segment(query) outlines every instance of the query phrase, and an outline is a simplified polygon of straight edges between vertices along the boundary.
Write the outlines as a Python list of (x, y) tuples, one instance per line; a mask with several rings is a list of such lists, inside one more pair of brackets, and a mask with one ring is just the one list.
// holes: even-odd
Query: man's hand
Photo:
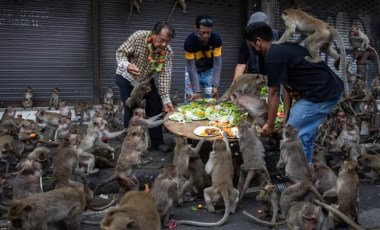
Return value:
[(141, 73), (138, 67), (134, 64), (129, 64), (127, 68), (128, 72), (134, 75), (140, 76), (141, 74)]
[(218, 98), (219, 97), (218, 92), (218, 88), (214, 87), (212, 87), (211, 97), (212, 96), (214, 98)]
[(168, 103), (164, 105), (164, 112), (167, 113), (173, 111), (174, 111), (174, 107), (173, 107), (172, 103)]
[(267, 123), (265, 123), (262, 129), (261, 135), (263, 136), (267, 136), (273, 133), (274, 131), (274, 125), (275, 124), (271, 125)]

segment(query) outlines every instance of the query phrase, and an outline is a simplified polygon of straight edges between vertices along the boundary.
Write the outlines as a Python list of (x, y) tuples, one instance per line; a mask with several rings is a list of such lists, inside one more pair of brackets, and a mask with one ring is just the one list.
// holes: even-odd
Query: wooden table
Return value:
[[(193, 133), (194, 129), (200, 126), (208, 126), (209, 124), (209, 120), (205, 119), (206, 120), (194, 121), (186, 123), (182, 123), (175, 121), (169, 120), (164, 123), (165, 127), (171, 132), (179, 136), (184, 136), (190, 139), (197, 140), (205, 139), (209, 141), (213, 141), (222, 137), (221, 135), (210, 137), (204, 137), (198, 136)], [(231, 142), (235, 142), (239, 140), (236, 138), (229, 138), (230, 143)], [(166, 117), (170, 116), (173, 112), (169, 112), (171, 113), (166, 114)]]

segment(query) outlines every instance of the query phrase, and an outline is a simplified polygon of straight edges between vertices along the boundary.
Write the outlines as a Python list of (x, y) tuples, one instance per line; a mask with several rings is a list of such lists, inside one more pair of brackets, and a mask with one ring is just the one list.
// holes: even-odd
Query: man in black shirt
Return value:
[[(308, 62), (304, 57), (310, 55), (305, 47), (295, 44), (285, 43), (276, 45), (272, 44), (273, 38), (272, 28), (266, 23), (257, 22), (250, 25), (246, 28), (246, 38), (255, 49), (265, 56), (264, 63), (268, 79), (268, 119), (266, 123), (263, 127), (263, 134), (268, 135), (274, 132), (274, 124), (279, 104), (280, 86), (283, 85), (285, 90), (284, 95), (285, 121), (299, 130), (299, 134), (309, 164), (312, 163), (313, 151), (313, 146), (317, 130), (319, 126), (330, 112), (334, 109), (336, 105), (339, 101), (344, 88), (342, 80), (331, 70), (325, 62), (313, 63)], [(293, 99), (295, 102), (292, 106)]]

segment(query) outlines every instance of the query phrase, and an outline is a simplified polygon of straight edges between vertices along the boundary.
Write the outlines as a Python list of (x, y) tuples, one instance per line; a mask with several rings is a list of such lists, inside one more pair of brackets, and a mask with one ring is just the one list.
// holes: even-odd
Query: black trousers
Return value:
[[(160, 95), (158, 94), (158, 90), (155, 84), (154, 78), (152, 78), (150, 82), (151, 84), (151, 91), (146, 94), (144, 98), (146, 99), (146, 103), (145, 112), (147, 117), (151, 117), (159, 114), (163, 111), (162, 107), (162, 103)], [(120, 75), (116, 75), (115, 82), (119, 88), (120, 92), (120, 98), (124, 104), (124, 127), (128, 127), (129, 122), (133, 114), (131, 110), (125, 104), (127, 99), (130, 95), (133, 89), (133, 87), (129, 81)], [(149, 132), (152, 146), (157, 146), (164, 143), (163, 135), (162, 130), (162, 125), (154, 128), (149, 129)]]

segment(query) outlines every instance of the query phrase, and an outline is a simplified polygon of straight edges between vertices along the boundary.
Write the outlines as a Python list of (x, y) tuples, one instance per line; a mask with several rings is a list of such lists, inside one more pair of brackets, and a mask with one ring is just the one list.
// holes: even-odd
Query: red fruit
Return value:
[(104, 137), (102, 137), (101, 140), (102, 142), (107, 143), (108, 142), (108, 138)]
[(163, 59), (159, 59), (158, 63), (164, 63), (166, 61)]
[(148, 57), (147, 61), (148, 59), (148, 62), (152, 62), (153, 60), (153, 58), (152, 57)]
[(152, 43), (153, 39), (154, 38), (150, 37), (147, 39), (147, 42)]
[(161, 56), (165, 56), (166, 55), (166, 51), (161, 51), (160, 54)]

